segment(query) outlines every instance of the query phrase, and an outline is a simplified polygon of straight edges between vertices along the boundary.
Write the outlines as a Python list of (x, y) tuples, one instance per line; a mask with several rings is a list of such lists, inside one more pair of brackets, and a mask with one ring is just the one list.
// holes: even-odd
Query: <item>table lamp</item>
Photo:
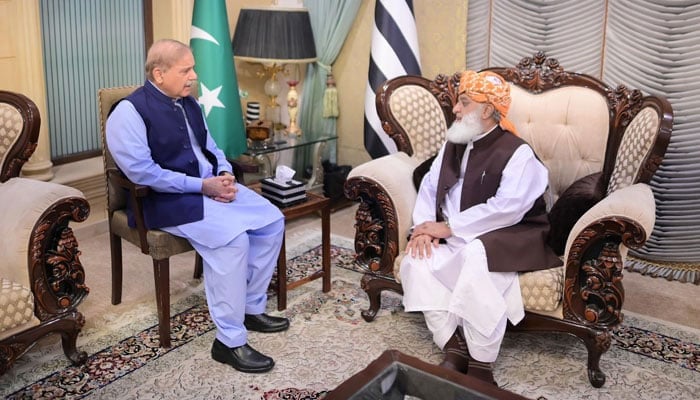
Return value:
[[(241, 9), (236, 26), (232, 41), (233, 56), (238, 60), (262, 64), (264, 70), (258, 73), (259, 77), (268, 77), (264, 87), (265, 94), (269, 97), (266, 113), (266, 118), (276, 124), (280, 121), (277, 97), (281, 91), (276, 75), (283, 70), (284, 65), (307, 63), (316, 61), (316, 50), (308, 11), (303, 8), (245, 8)], [(295, 101), (287, 101), (290, 105), (290, 127), (296, 130), (295, 134), (300, 134), (296, 125), (296, 120), (298, 99), (295, 88), (297, 82), (292, 78), (289, 82)]]

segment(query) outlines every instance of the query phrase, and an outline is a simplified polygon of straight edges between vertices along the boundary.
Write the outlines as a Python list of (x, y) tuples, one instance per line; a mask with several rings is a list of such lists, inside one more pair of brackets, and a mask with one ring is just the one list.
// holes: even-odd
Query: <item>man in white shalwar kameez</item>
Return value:
[(228, 364), (243, 372), (266, 372), (273, 368), (275, 360), (248, 346), (247, 331), (276, 332), (287, 330), (289, 323), (288, 319), (265, 314), (268, 287), (277, 260), (284, 234), (284, 217), (277, 207), (250, 189), (236, 184), (231, 165), (210, 135), (200, 106), (190, 93), (197, 76), (194, 70), (194, 58), (188, 46), (175, 40), (164, 39), (156, 42), (149, 50), (146, 63), (147, 80), (143, 86), (115, 105), (106, 123), (106, 139), (109, 150), (119, 168), (131, 181), (152, 188), (143, 203), (145, 223), (149, 229), (157, 228), (187, 239), (203, 259), (205, 292), (211, 316), (217, 328), (216, 338), (211, 351), (213, 360)]
[(440, 365), (495, 383), (491, 364), (497, 357), (508, 321), (515, 325), (525, 316), (518, 279), (518, 271), (551, 268), (561, 263), (545, 243), (548, 226), (542, 196), (548, 184), (548, 171), (525, 142), (516, 136), (514, 126), (506, 119), (510, 101), (510, 89), (504, 79), (495, 73), (466, 71), (461, 76), (458, 100), (453, 109), (456, 119), (446, 134), (447, 140), (421, 182), (413, 214), (414, 225), (400, 268), (400, 277), (404, 293), (403, 301), (406, 311), (422, 311), (437, 346), (445, 350), (445, 359)]

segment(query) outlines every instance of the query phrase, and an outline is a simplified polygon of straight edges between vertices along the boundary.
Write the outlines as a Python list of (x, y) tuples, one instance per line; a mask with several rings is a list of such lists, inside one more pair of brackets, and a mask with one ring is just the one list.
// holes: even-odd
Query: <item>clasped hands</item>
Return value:
[(234, 176), (229, 174), (217, 176), (204, 179), (202, 185), (202, 193), (214, 200), (227, 203), (234, 201), (238, 190)]
[(452, 232), (449, 226), (443, 222), (426, 221), (414, 227), (406, 247), (405, 252), (413, 257), (417, 257), (421, 259), (426, 258), (430, 258), (432, 254), (432, 248), (437, 248), (439, 244), (440, 239), (451, 237)]

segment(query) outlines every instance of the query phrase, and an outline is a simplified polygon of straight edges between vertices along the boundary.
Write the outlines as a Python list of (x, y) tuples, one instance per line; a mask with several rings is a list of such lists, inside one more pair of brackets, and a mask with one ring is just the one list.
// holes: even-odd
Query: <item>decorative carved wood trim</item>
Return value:
[(429, 82), (429, 88), (432, 94), (435, 96), (443, 110), (447, 126), (451, 125), (455, 118), (454, 114), (452, 110), (457, 102), (459, 95), (459, 87), (461, 72), (457, 72), (450, 76), (439, 74), (434, 80)]
[(350, 177), (344, 185), (344, 193), (347, 198), (361, 201), (356, 214), (356, 234), (355, 239), (356, 261), (369, 272), (393, 279), (393, 262), (398, 253), (398, 224), (394, 205), (391, 199), (381, 186), (371, 179), (366, 178)]
[(55, 203), (42, 214), (30, 238), (29, 265), (30, 280), (32, 284), (32, 290), (35, 296), (35, 313), (38, 318), (43, 321), (72, 310), (82, 301), (89, 291), (84, 282), (84, 270), (80, 262), (77, 244), (72, 229), (67, 226), (70, 220), (81, 222), (87, 219), (89, 212), (89, 205), (86, 199), (74, 197), (65, 199)]
[(24, 354), (36, 341), (52, 333), (60, 333), (62, 337), (62, 345), (65, 354), (74, 365), (83, 364), (87, 359), (87, 353), (82, 351), (77, 351), (77, 337), (85, 323), (84, 316), (75, 309), (66, 313), (54, 316), (52, 318), (22, 332), (4, 339), (0, 343), (0, 375), (4, 374), (18, 358)]
[(623, 265), (620, 249), (621, 244), (631, 248), (638, 248), (645, 242), (647, 235), (641, 225), (626, 218), (614, 217), (596, 221), (584, 229), (574, 240), (570, 249), (566, 267), (563, 304), (563, 314), (565, 319), (576, 321), (588, 326), (603, 327), (614, 327), (622, 321), (622, 307), (624, 300), (624, 291), (622, 283)]

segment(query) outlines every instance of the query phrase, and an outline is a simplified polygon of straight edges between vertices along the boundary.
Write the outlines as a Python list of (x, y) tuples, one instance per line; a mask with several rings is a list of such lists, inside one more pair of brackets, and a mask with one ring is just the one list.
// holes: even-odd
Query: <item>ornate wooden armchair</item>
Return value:
[(89, 216), (89, 204), (80, 191), (63, 185), (19, 177), (21, 168), (36, 149), (40, 124), (39, 110), (31, 100), (20, 94), (0, 90), (0, 205), (0, 218), (2, 222), (0, 246), (0, 345), (0, 375), (6, 372), (18, 357), (25, 353), (37, 340), (52, 333), (61, 334), (64, 353), (75, 364), (82, 364), (87, 358), (87, 354), (76, 349), (76, 339), (86, 320), (76, 308), (87, 294), (84, 270), (80, 262), (77, 242), (69, 225), (70, 221), (82, 222)]
[[(619, 86), (615, 89), (592, 77), (564, 70), (555, 59), (538, 52), (511, 68), (490, 68), (512, 83), (510, 118), (551, 173), (547, 197), (551, 229), (549, 243), (562, 257), (565, 266), (519, 275), (526, 312), (526, 318), (513, 329), (528, 331), (554, 331), (572, 334), (582, 339), (588, 350), (588, 376), (593, 386), (602, 387), (606, 377), (599, 367), (600, 356), (611, 346), (611, 330), (621, 322), (624, 297), (623, 265), (628, 249), (640, 247), (651, 232), (655, 219), (655, 201), (648, 183), (661, 162), (670, 139), (673, 118), (670, 104), (663, 98), (643, 95), (638, 91)], [(406, 243), (416, 191), (412, 178), (415, 168), (435, 153), (443, 142), (445, 129), (453, 122), (452, 107), (456, 100), (460, 74), (450, 76), (440, 75), (434, 80), (411, 76), (400, 77), (387, 81), (377, 93), (376, 104), (384, 129), (397, 144), (399, 152), (359, 165), (352, 170), (345, 185), (346, 197), (361, 201), (356, 216), (355, 247), (358, 261), (366, 270), (361, 282), (370, 299), (370, 308), (362, 314), (370, 322), (379, 310), (382, 290), (402, 292), (397, 268)]]

